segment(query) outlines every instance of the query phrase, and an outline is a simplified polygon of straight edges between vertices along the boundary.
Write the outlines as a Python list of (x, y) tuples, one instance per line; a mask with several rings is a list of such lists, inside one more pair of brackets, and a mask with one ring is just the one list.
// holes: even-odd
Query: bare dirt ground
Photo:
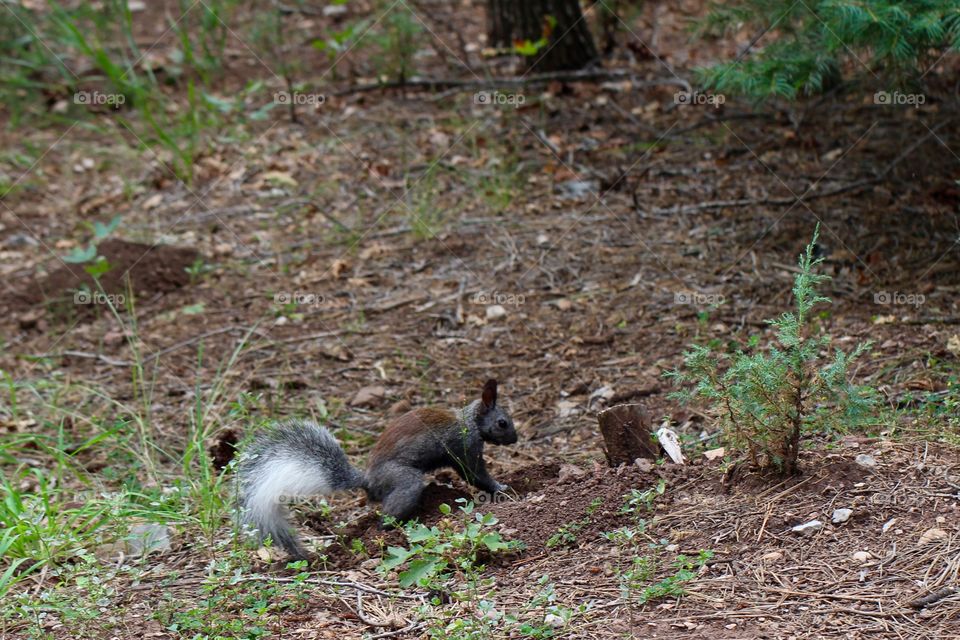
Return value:
[[(222, 408), (245, 392), (254, 395), (256, 418), (329, 414), (331, 422), (356, 437), (345, 448), (359, 462), (392, 403), (457, 405), (470, 399), (485, 377), (497, 377), (522, 436), (518, 446), (487, 450), (492, 470), (515, 488), (510, 500), (481, 506), (496, 515), (506, 536), (526, 542), (526, 549), (489, 566), (502, 606), (528, 601), (543, 574), (552, 577), (561, 603), (591, 606), (564, 634), (569, 637), (858, 638), (960, 638), (960, 597), (955, 592), (925, 607), (920, 599), (956, 585), (960, 568), (959, 458), (956, 448), (940, 443), (918, 422), (899, 418), (872, 434), (819, 438), (803, 456), (804, 475), (786, 480), (756, 477), (695, 456), (689, 466), (608, 469), (603, 464), (595, 410), (615, 401), (639, 400), (692, 436), (713, 431), (709, 417), (670, 399), (662, 373), (679, 366), (682, 352), (693, 341), (743, 342), (789, 305), (795, 259), (820, 220), (832, 303), (820, 320), (839, 346), (874, 341), (856, 379), (879, 389), (889, 410), (910, 409), (946, 390), (957, 355), (948, 348), (960, 322), (956, 169), (960, 135), (937, 106), (896, 112), (853, 97), (832, 96), (787, 108), (727, 102), (723, 107), (675, 107), (672, 86), (633, 88), (629, 82), (557, 83), (528, 89), (522, 109), (476, 105), (470, 93), (409, 90), (331, 93), (322, 108), (293, 124), (281, 114), (210, 141), (191, 186), (171, 179), (161, 155), (133, 163), (128, 145), (77, 131), (32, 130), (31, 143), (51, 148), (33, 170), (29, 188), (5, 199), (0, 215), (2, 369), (19, 379), (51, 378), (98, 389), (118, 402), (140, 403), (131, 373), (138, 352), (150, 377), (149, 411), (160, 441), (172, 450), (182, 447), (194, 402), (230, 360)], [(392, 637), (419, 637), (412, 600), (382, 595), (397, 588), (342, 546), (359, 537), (369, 551), (402, 541), (398, 532), (379, 532), (372, 509), (354, 495), (333, 499), (334, 518), (301, 517), (301, 528), (333, 543), (322, 576), (381, 588), (364, 594), (366, 614), (358, 616), (355, 598), (314, 583), (308, 601), (270, 624), (269, 634), (290, 638), (351, 637), (409, 629)], [(650, 543), (664, 541), (665, 567), (677, 554), (715, 553), (683, 597), (636, 606), (622, 603), (613, 571), (627, 560), (601, 534), (628, 523), (619, 511), (624, 493), (653, 486), (661, 477), (668, 487), (651, 514)], [(202, 597), (211, 551), (182, 531), (171, 553), (151, 558), (154, 580), (124, 587), (108, 618), (110, 638), (175, 637), (151, 615), (161, 598), (183, 604)], [(104, 281), (108, 293), (135, 297), (135, 337), (103, 306), (68, 303), (88, 274), (55, 258), (87, 238), (82, 221), (122, 217), (116, 236), (100, 246), (120, 277)], [(633, 60), (646, 78), (669, 76), (664, 65), (687, 68), (707, 53), (689, 50), (679, 28), (684, 8), (659, 10), (663, 59)], [(422, 518), (434, 523), (439, 503), (476, 495), (449, 474), (441, 474), (425, 499)], [(94, 427), (86, 414), (110, 420), (111, 404), (86, 396), (67, 428), (80, 441)], [(598, 497), (600, 508), (566, 545), (546, 545), (562, 526), (582, 519)], [(438, 45), (422, 62), (438, 70), (458, 65), (454, 55)], [(78, 458), (94, 474), (114, 464), (94, 449)], [(828, 524), (812, 537), (800, 537), (789, 528), (817, 517)], [(250, 422), (223, 411), (223, 431), (244, 434)], [(350, 406), (359, 390), (375, 385), (385, 392), (365, 406)], [(887, 293), (922, 296), (922, 305), (885, 304)], [(254, 558), (258, 570), (286, 575), (281, 561)], [(846, 524), (829, 524), (834, 508), (854, 510)], [(45, 632), (64, 639), (73, 633), (53, 623)], [(394, 620), (394, 627), (370, 627), (369, 617)], [(875, 468), (854, 463), (859, 453), (875, 457)], [(946, 536), (920, 540), (932, 528)], [(6, 131), (9, 146), (23, 134)]]

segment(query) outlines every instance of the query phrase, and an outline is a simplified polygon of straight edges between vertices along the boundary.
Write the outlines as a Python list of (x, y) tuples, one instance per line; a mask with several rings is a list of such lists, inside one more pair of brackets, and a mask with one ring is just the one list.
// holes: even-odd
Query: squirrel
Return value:
[(351, 465), (337, 440), (326, 428), (309, 421), (290, 420), (255, 438), (239, 457), (237, 469), (240, 523), (258, 534), (260, 541), (268, 537), (298, 560), (308, 556), (288, 522), (285, 501), (293, 497), (329, 494), (339, 490), (363, 488), (371, 501), (381, 502), (385, 523), (408, 520), (417, 507), (423, 488), (423, 473), (451, 466), (466, 482), (481, 490), (493, 494), (509, 489), (489, 476), (482, 454), (484, 443), (507, 445), (517, 443), (518, 437), (512, 419), (497, 403), (497, 381), (492, 379), (484, 384), (480, 398), (460, 409), (422, 408), (413, 410), (391, 420), (379, 437), (371, 453), (365, 473)]

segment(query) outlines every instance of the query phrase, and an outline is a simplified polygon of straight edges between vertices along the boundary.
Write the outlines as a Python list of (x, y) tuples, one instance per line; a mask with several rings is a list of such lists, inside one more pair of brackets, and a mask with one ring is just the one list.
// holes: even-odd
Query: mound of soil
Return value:
[[(367, 549), (376, 549), (383, 545), (405, 545), (405, 539), (400, 531), (381, 529), (379, 517), (373, 509), (346, 526), (337, 528), (328, 518), (308, 516), (303, 524), (323, 535), (335, 535), (338, 541), (328, 547), (325, 554), (329, 563), (338, 568), (350, 568), (362, 561), (349, 548), (354, 539), (360, 539)], [(453, 472), (445, 470), (436, 474), (435, 480), (425, 487), (414, 517), (427, 525), (434, 525), (442, 516), (439, 509), (442, 503), (456, 509), (460, 499), (474, 502), (478, 508), (489, 511), (492, 506), (484, 501), (489, 497), (485, 494), (472, 492)], [(554, 462), (529, 466), (497, 478), (510, 486), (511, 490), (521, 500), (525, 495), (556, 483), (560, 465)], [(512, 523), (504, 528), (509, 530), (513, 527)], [(502, 495), (497, 498), (507, 500)]]
[(36, 307), (41, 306), (56, 318), (72, 317), (83, 319), (95, 316), (96, 308), (105, 309), (104, 305), (95, 304), (103, 293), (113, 297), (113, 303), (122, 308), (125, 297), (132, 291), (137, 300), (147, 300), (178, 289), (190, 282), (188, 270), (202, 255), (193, 248), (144, 244), (111, 238), (98, 245), (98, 254), (106, 259), (111, 268), (99, 277), (99, 288), (93, 277), (79, 264), (65, 264), (48, 275), (30, 283), (15, 295), (11, 312), (21, 318), (21, 324), (35, 322), (40, 318)]
[[(636, 465), (614, 469), (598, 464), (589, 470), (579, 469), (551, 482), (541, 484), (521, 500), (497, 502), (487, 509), (500, 520), (509, 538), (523, 541), (530, 552), (539, 553), (549, 546), (548, 541), (563, 529), (570, 537), (565, 539), (571, 544), (580, 539), (596, 539), (600, 534), (629, 524), (632, 520), (620, 511), (626, 494), (632, 489), (644, 490), (653, 487), (667, 468), (658, 473), (642, 472)], [(552, 544), (565, 544), (559, 537)]]
[[(565, 548), (576, 548), (602, 539), (601, 534), (634, 524), (637, 517), (647, 519), (673, 519), (675, 510), (688, 511), (692, 505), (703, 505), (705, 512), (716, 508), (730, 516), (774, 491), (791, 492), (813, 501), (852, 490), (869, 476), (869, 472), (854, 463), (851, 457), (828, 456), (811, 464), (807, 474), (784, 479), (748, 473), (728, 478), (716, 465), (658, 466), (648, 472), (632, 465), (611, 468), (597, 461), (591, 466), (579, 467), (555, 463), (535, 464), (505, 475), (500, 479), (511, 486), (510, 496), (499, 496), (492, 504), (485, 494), (473, 492), (451, 472), (442, 472), (425, 488), (416, 517), (430, 526), (442, 518), (438, 507), (444, 503), (455, 508), (460, 497), (473, 501), (478, 509), (495, 515), (499, 521), (498, 527), (508, 539), (522, 541), (525, 545), (524, 554), (532, 556)], [(308, 518), (307, 524), (321, 534), (337, 536), (338, 541), (328, 548), (328, 560), (341, 569), (356, 566), (362, 559), (351, 552), (348, 547), (355, 538), (361, 540), (367, 549), (376, 549), (383, 545), (405, 545), (405, 539), (399, 531), (383, 531), (375, 512), (371, 510), (344, 527), (336, 527), (329, 520)], [(634, 514), (624, 513), (625, 498), (635, 489), (640, 491), (655, 488), (661, 479), (665, 480), (668, 491), (651, 502), (649, 514), (645, 514), (643, 506)], [(685, 548), (694, 551), (712, 546), (707, 529), (697, 522), (679, 533)], [(768, 514), (766, 526), (772, 530), (783, 531), (796, 524), (797, 513)]]

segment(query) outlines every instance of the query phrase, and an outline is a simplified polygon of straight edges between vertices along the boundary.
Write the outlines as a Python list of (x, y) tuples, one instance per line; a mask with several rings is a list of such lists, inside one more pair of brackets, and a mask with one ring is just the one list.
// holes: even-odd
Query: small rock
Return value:
[(542, 247), (548, 245), (550, 241), (548, 236), (543, 233), (537, 235), (536, 240), (536, 245)]
[(569, 299), (563, 298), (555, 301), (554, 303), (557, 308), (561, 311), (567, 311), (573, 308), (573, 303)]
[(670, 544), (665, 547), (665, 551), (671, 552), (675, 552), (679, 550), (679, 545), (677, 544)]
[(318, 351), (325, 357), (342, 362), (347, 362), (351, 360), (353, 356), (342, 344), (323, 344)]
[(126, 539), (126, 554), (134, 557), (145, 556), (153, 552), (165, 553), (171, 551), (171, 545), (168, 527), (150, 523), (133, 525)]
[(845, 522), (849, 520), (853, 513), (852, 509), (844, 508), (834, 509), (832, 516), (832, 524), (840, 524)]
[(761, 557), (761, 562), (766, 565), (778, 563), (784, 556), (782, 552), (778, 551), (772, 551), (765, 554)]
[(36, 246), (39, 244), (36, 238), (29, 234), (25, 233), (15, 233), (8, 237), (4, 242), (4, 246), (13, 248), (29, 246)]
[(795, 533), (806, 536), (812, 535), (823, 528), (823, 523), (819, 520), (816, 519), (793, 527), (791, 530)]
[(370, 386), (360, 389), (350, 402), (350, 405), (356, 407), (374, 407), (380, 404), (385, 397), (387, 393), (386, 389), (381, 386)]
[(897, 520), (896, 518), (893, 518), (888, 521), (882, 526), (882, 533), (887, 533), (890, 529), (895, 524)]
[(647, 473), (652, 471), (654, 467), (654, 463), (650, 460), (645, 458), (638, 458), (633, 462), (639, 469), (642, 473)]
[(855, 459), (855, 463), (860, 466), (867, 468), (872, 468), (876, 466), (876, 461), (874, 457), (870, 455), (866, 454), (859, 454)]
[(592, 405), (597, 401), (601, 401), (606, 402), (613, 398), (615, 394), (615, 392), (613, 388), (609, 386), (602, 386), (591, 393), (588, 400), (588, 405)]
[(18, 320), (19, 327), (23, 330), (28, 330), (38, 328), (43, 317), (43, 311), (35, 309), (21, 315)]
[(348, 7), (344, 4), (328, 4), (322, 8), (322, 14), (326, 17), (334, 17), (346, 15), (348, 11)]
[(712, 449), (704, 452), (704, 456), (707, 460), (711, 461), (717, 459), (723, 458), (725, 455), (725, 448), (723, 447)]
[(557, 403), (557, 407), (558, 413), (560, 418), (568, 417), (579, 413), (579, 404), (576, 402), (564, 400)]
[(960, 334), (955, 334), (949, 338), (946, 347), (947, 351), (951, 353), (952, 355), (960, 357)]
[(859, 551), (852, 554), (852, 559), (856, 562), (860, 564), (864, 564), (873, 558), (872, 554), (867, 551)]
[(560, 199), (578, 199), (592, 196), (598, 192), (599, 188), (599, 184), (593, 181), (578, 180), (574, 179), (557, 184), (557, 189)]
[(563, 618), (554, 613), (549, 613), (543, 617), (543, 621), (547, 624), (556, 629), (563, 626)]
[(115, 347), (121, 345), (126, 341), (128, 337), (126, 333), (122, 331), (112, 330), (105, 333), (102, 339), (104, 346)]
[(949, 535), (945, 530), (937, 528), (931, 528), (924, 532), (919, 539), (919, 544), (921, 546), (946, 539)]
[(157, 207), (163, 203), (163, 199), (164, 197), (162, 193), (157, 193), (145, 200), (141, 206), (145, 211), (149, 211)]
[(497, 320), (506, 317), (507, 313), (506, 309), (501, 305), (492, 305), (488, 307), (487, 306), (485, 315), (487, 320)]
[(561, 483), (572, 478), (578, 478), (583, 476), (587, 473), (575, 465), (569, 464), (562, 464), (558, 473), (558, 479)]
[(80, 161), (83, 168), (89, 170), (95, 168), (95, 163), (93, 159), (89, 158), (84, 158)]

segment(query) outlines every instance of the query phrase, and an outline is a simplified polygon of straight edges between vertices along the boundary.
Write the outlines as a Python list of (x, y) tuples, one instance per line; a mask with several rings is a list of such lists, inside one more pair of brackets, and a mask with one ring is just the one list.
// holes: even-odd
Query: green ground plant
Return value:
[[(108, 298), (109, 311), (130, 341), (132, 396), (123, 400), (94, 387), (73, 384), (55, 375), (25, 381), (4, 374), (4, 400), (0, 405), (0, 419), (26, 421), (30, 430), (0, 441), (0, 461), (3, 465), (0, 487), (0, 596), (13, 591), (18, 583), (39, 570), (56, 582), (68, 580), (71, 565), (85, 557), (95, 564), (94, 553), (122, 541), (134, 524), (151, 523), (195, 532), (205, 537), (211, 548), (223, 548), (231, 542), (217, 537), (229, 508), (229, 475), (218, 473), (205, 450), (214, 430), (235, 420), (253, 420), (246, 412), (248, 402), (227, 402), (234, 392), (225, 384), (251, 334), (245, 336), (236, 349), (218, 365), (214, 376), (196, 381), (194, 409), (189, 413), (187, 434), (181, 443), (161, 442), (152, 420), (153, 384), (158, 364), (155, 358), (149, 365), (137, 337), (136, 315), (132, 306), (117, 309)], [(87, 473), (85, 466), (92, 456), (110, 461), (98, 474)], [(15, 599), (5, 598), (1, 620), (16, 616)], [(198, 353), (198, 371), (204, 366), (202, 345)]]
[(697, 572), (706, 565), (713, 556), (713, 551), (701, 550), (694, 559), (680, 553), (670, 565), (666, 577), (655, 579), (659, 566), (657, 555), (634, 556), (629, 568), (620, 573), (621, 598), (628, 603), (643, 605), (653, 601), (668, 598), (679, 598), (687, 594), (685, 586), (697, 577)]
[(554, 534), (549, 537), (545, 543), (546, 548), (552, 548), (572, 545), (576, 543), (578, 535), (582, 529), (590, 524), (592, 515), (603, 505), (603, 499), (598, 497), (593, 500), (586, 510), (586, 515), (584, 518), (568, 522), (561, 525)]
[(604, 538), (617, 546), (620, 557), (629, 559), (628, 565), (617, 567), (616, 572), (622, 601), (630, 606), (631, 620), (634, 615), (634, 605), (642, 605), (665, 598), (680, 598), (686, 594), (685, 585), (694, 580), (699, 570), (704, 567), (713, 555), (712, 551), (702, 549), (693, 560), (680, 553), (665, 570), (661, 558), (667, 546), (667, 541), (654, 539), (649, 532), (653, 524), (647, 521), (647, 514), (653, 510), (655, 502), (666, 492), (666, 482), (661, 478), (655, 486), (645, 490), (633, 489), (624, 498), (620, 513), (631, 518), (632, 524), (603, 534)]
[(438, 594), (446, 594), (449, 600), (466, 611), (468, 615), (457, 615), (456, 611), (443, 607), (444, 598), (436, 594), (422, 609), (421, 614), (430, 621), (430, 636), (437, 638), (475, 638), (488, 637), (503, 618), (503, 613), (497, 611), (493, 602), (494, 582), (483, 577), (482, 557), (510, 552), (521, 548), (521, 543), (505, 540), (493, 527), (499, 522), (493, 515), (475, 512), (473, 503), (462, 499), (458, 508), (460, 518), (451, 517), (453, 512), (449, 505), (441, 505), (440, 510), (445, 517), (437, 524), (429, 527), (417, 522), (408, 523), (402, 528), (409, 544), (407, 548), (390, 546), (384, 552), (378, 569), (385, 574), (396, 571), (400, 586), (406, 588), (415, 586), (428, 589)]
[(829, 358), (830, 338), (818, 324), (814, 310), (817, 305), (829, 303), (830, 299), (819, 294), (816, 289), (830, 278), (815, 271), (823, 259), (814, 257), (814, 249), (819, 233), (819, 225), (811, 242), (800, 257), (793, 287), (794, 310), (768, 322), (776, 333), (776, 342), (762, 349), (756, 341), (750, 350), (730, 354), (696, 344), (684, 356), (684, 369), (666, 374), (680, 385), (689, 385), (688, 389), (673, 395), (684, 400), (699, 399), (706, 402), (718, 419), (727, 442), (745, 455), (756, 469), (772, 469), (785, 474), (793, 474), (799, 471), (798, 461), (803, 437), (813, 432), (840, 431), (863, 426), (874, 419), (875, 395), (871, 390), (852, 384), (848, 370), (852, 363), (867, 350), (869, 344), (860, 344), (847, 354), (837, 348)]
[(458, 509), (465, 518), (462, 523), (450, 518), (452, 510), (448, 505), (441, 505), (440, 510), (446, 518), (436, 525), (429, 527), (417, 522), (409, 523), (402, 528), (409, 544), (407, 548), (389, 547), (379, 567), (383, 573), (399, 569), (399, 582), (402, 587), (418, 586), (435, 589), (445, 588), (449, 581), (458, 577), (471, 587), (478, 586), (483, 565), (478, 562), (482, 551), (494, 554), (520, 549), (520, 543), (505, 540), (492, 528), (498, 521), (495, 516), (474, 511), (474, 504), (461, 499)]
[(112, 268), (108, 261), (98, 253), (98, 245), (109, 237), (112, 232), (118, 227), (122, 219), (120, 216), (115, 216), (106, 224), (96, 221), (86, 224), (92, 234), (91, 241), (85, 246), (78, 246), (73, 248), (70, 253), (61, 258), (65, 263), (85, 265), (84, 270), (94, 278), (102, 276)]
[(954, 365), (931, 357), (927, 363), (930, 370), (939, 373), (939, 377), (945, 388), (938, 391), (911, 392), (900, 400), (902, 408), (899, 412), (905, 423), (900, 429), (913, 433), (923, 438), (944, 442), (956, 446), (960, 446), (960, 378)]
[(406, 80), (413, 76), (415, 71), (414, 56), (419, 48), (422, 38), (423, 27), (411, 10), (403, 4), (393, 6), (384, 17), (378, 33), (373, 37), (378, 50), (375, 56), (380, 78), (385, 81), (403, 84)]

